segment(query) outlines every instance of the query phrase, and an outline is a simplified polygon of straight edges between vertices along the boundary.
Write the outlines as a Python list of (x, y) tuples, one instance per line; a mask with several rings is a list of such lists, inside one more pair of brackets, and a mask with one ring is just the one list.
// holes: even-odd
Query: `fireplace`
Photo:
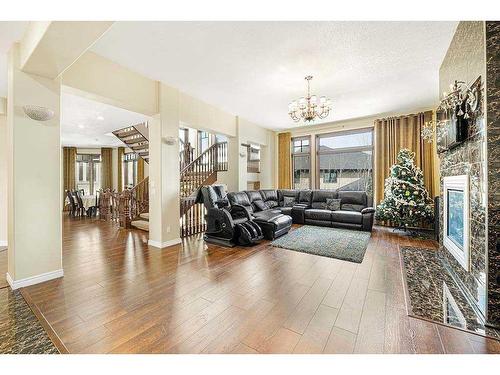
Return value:
[(450, 252), (457, 261), (466, 271), (470, 271), (470, 256), (469, 251), (470, 247), (469, 230), (469, 180), (467, 175), (454, 176), (444, 177), (443, 182), (443, 210), (444, 214), (443, 243), (444, 247)]

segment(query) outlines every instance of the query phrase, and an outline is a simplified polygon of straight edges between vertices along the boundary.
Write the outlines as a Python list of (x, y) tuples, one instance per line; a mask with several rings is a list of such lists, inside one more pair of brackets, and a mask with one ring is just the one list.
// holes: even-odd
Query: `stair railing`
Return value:
[(147, 177), (130, 189), (125, 189), (120, 194), (118, 200), (119, 221), (122, 228), (130, 228), (130, 223), (137, 218), (143, 213), (149, 212), (149, 177)]
[(206, 229), (206, 225), (204, 217), (205, 213), (205, 207), (201, 204), (195, 204), (195, 194), (202, 185), (215, 183), (218, 171), (227, 171), (228, 166), (227, 161), (227, 142), (220, 143), (216, 143), (211, 146), (190, 163), (181, 169), (180, 197), (181, 236), (184, 237), (202, 232)]
[(221, 143), (216, 143), (211, 146), (190, 163), (181, 169), (180, 175), (181, 197), (188, 197), (194, 194), (213, 173), (220, 171), (227, 171), (227, 142), (219, 142)]

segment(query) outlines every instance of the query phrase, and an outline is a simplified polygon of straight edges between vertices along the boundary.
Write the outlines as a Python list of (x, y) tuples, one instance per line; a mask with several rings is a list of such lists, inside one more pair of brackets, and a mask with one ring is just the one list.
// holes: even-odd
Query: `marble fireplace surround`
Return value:
[[(444, 179), (450, 176), (469, 175), (469, 199), (470, 269), (466, 270), (444, 246), (442, 232), (439, 237), (439, 251), (445, 267), (451, 271), (457, 284), (485, 320), (487, 313), (487, 297), (486, 293), (487, 273), (487, 206), (488, 200), (486, 134), (485, 119), (485, 51), (485, 22), (460, 22), (439, 71), (440, 92), (448, 91), (449, 85), (456, 80), (461, 80), (470, 84), (474, 82), (481, 76), (480, 101), (474, 120), (470, 122), (468, 138), (465, 142), (449, 150), (439, 154), (440, 164), (440, 207), (444, 207)], [(444, 210), (441, 210), (440, 221), (440, 228), (444, 228)]]

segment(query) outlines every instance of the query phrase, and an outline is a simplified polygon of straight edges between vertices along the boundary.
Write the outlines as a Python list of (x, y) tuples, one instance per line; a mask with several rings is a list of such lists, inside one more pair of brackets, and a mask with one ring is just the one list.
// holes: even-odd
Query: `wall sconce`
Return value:
[(163, 138), (164, 143), (170, 146), (176, 144), (176, 138), (171, 136), (167, 136)]
[(37, 121), (46, 121), (51, 120), (54, 116), (54, 111), (48, 108), (40, 106), (32, 105), (24, 105), (23, 109), (26, 115), (30, 118)]

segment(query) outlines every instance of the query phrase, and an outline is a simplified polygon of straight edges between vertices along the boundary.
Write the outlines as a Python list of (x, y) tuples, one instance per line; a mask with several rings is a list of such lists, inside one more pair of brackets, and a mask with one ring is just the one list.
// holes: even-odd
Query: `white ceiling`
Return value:
[(29, 22), (13, 21), (2, 21), (0, 24), (0, 97), (7, 97), (7, 54), (13, 43), (20, 41)]
[(106, 146), (110, 147), (123, 145), (120, 140), (110, 133), (115, 130), (139, 123), (147, 120), (147, 116), (116, 107), (63, 92), (61, 99), (61, 143), (65, 146), (88, 147), (101, 147)]
[(150, 78), (162, 81), (233, 114), (270, 128), (287, 128), (295, 125), (287, 116), (287, 106), (290, 101), (304, 95), (305, 89), (304, 75), (313, 74), (312, 90), (315, 94), (329, 96), (333, 102), (333, 115), (322, 122), (334, 121), (396, 111), (420, 109), (435, 105), (438, 98), (438, 71), (458, 22), (117, 22), (91, 49), (97, 53)]

